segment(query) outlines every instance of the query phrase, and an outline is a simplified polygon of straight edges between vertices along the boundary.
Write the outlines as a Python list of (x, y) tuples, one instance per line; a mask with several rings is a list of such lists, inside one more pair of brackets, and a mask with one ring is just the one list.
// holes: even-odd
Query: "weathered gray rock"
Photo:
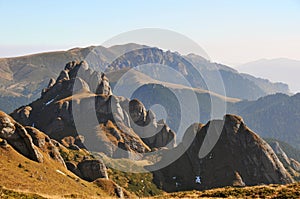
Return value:
[(106, 167), (103, 162), (104, 161), (98, 160), (84, 160), (77, 165), (77, 166), (80, 171), (81, 175), (82, 178), (88, 181), (93, 181), (99, 178), (103, 178), (108, 179), (108, 176)]
[(67, 161), (66, 164), (67, 169), (69, 170), (76, 175), (81, 178), (82, 178), (82, 175), (79, 169), (78, 169), (76, 164), (72, 162)]
[(111, 95), (112, 93), (109, 83), (109, 81), (107, 77), (106, 77), (104, 73), (101, 76), (101, 81), (96, 90), (96, 94)]
[(291, 158), (290, 160), (291, 166), (295, 171), (300, 172), (300, 163), (294, 159)]
[[(165, 152), (162, 161), (166, 159), (174, 157), (174, 151), (185, 151), (181, 157), (166, 167), (154, 172), (154, 178), (156, 183), (166, 191), (187, 190), (191, 190), (195, 189), (200, 190), (226, 186), (247, 186), (261, 184), (270, 184), (274, 183), (279, 184), (291, 183), (294, 180), (281, 163), (272, 149), (267, 143), (245, 125), (241, 117), (233, 115), (226, 115), (223, 120), (214, 120), (204, 125), (199, 124), (193, 125), (187, 130), (186, 134), (183, 138), (183, 142), (178, 145), (175, 149)], [(212, 150), (206, 150), (207, 154), (203, 157), (199, 156), (203, 150), (207, 149), (213, 143)]]
[(7, 140), (8, 143), (16, 150), (20, 153), (29, 158), (35, 161), (39, 162), (43, 162), (43, 157), (42, 155), (37, 149), (34, 145), (31, 137), (23, 126), (16, 122), (9, 116), (3, 112), (1, 110), (0, 112), (0, 138)]
[[(65, 124), (63, 120), (59, 117), (56, 118), (54, 118), (54, 120), (45, 127), (44, 126), (45, 130), (45, 131), (49, 136), (56, 137), (55, 135), (60, 133), (64, 130)], [(56, 138), (61, 138), (60, 136)]]
[(129, 102), (130, 125), (134, 130), (143, 140), (151, 149), (155, 149), (163, 147), (172, 148), (175, 146), (176, 135), (168, 126), (163, 120), (157, 123), (155, 114), (151, 110), (147, 111), (143, 104), (138, 99), (134, 99)]
[[(57, 80), (51, 80), (48, 86), (44, 90), (41, 98), (36, 100), (27, 107), (23, 107), (18, 109), (11, 114), (16, 120), (22, 124), (35, 127), (46, 133), (50, 137), (57, 140), (62, 143), (70, 149), (78, 150), (81, 148), (103, 152), (110, 157), (126, 157), (135, 158), (140, 157), (140, 153), (145, 153), (151, 150), (138, 135), (132, 127), (133, 122), (130, 118), (129, 104), (130, 100), (126, 98), (112, 95), (108, 78), (102, 73), (91, 70), (86, 62), (73, 61), (67, 63)], [(173, 135), (169, 129), (163, 123), (158, 130), (156, 119), (152, 117), (151, 112), (147, 112), (142, 104), (143, 110), (143, 119), (139, 121), (142, 125), (146, 125), (151, 124), (154, 128), (147, 128), (146, 136), (150, 137), (156, 134), (151, 131), (162, 131), (153, 142), (153, 148), (163, 147), (171, 140)], [(84, 136), (85, 142), (84, 144), (77, 138), (79, 134)], [(71, 137), (74, 139), (68, 142), (63, 138)]]
[(2, 112), (0, 119), (0, 126), (1, 132), (0, 134), (1, 138), (5, 139), (9, 139), (10, 138), (14, 135), (15, 131), (16, 130), (13, 122), (10, 118), (10, 117), (7, 116)]
[[(70, 78), (67, 70), (62, 70), (56, 81), (56, 82), (66, 80), (70, 80)], [(48, 88), (51, 88), (54, 84), (50, 87), (48, 85)]]
[(53, 78), (50, 78), (47, 88), (50, 89), (56, 82), (57, 81)]
[(143, 126), (146, 121), (147, 112), (146, 109), (142, 103), (138, 99), (134, 99), (129, 102), (129, 113), (132, 120), (132, 121), (138, 125)]
[(27, 126), (28, 127), (25, 127), (28, 133), (31, 137), (34, 144), (36, 146), (44, 152), (48, 154), (50, 158), (58, 162), (65, 167), (66, 167), (65, 163), (63, 159), (60, 154), (59, 149), (51, 139), (45, 134), (37, 129), (36, 128)]
[(281, 145), (277, 142), (274, 142), (270, 144), (270, 145), (283, 164), (286, 166), (291, 164), (290, 160), (286, 154), (280, 146)]
[(101, 75), (102, 74), (96, 71), (94, 71), (91, 75), (88, 82), (90, 87), (90, 90), (94, 93), (96, 93), (97, 88), (99, 84), (100, 84), (102, 80)]
[(15, 111), (12, 115), (12, 117), (16, 118), (16, 120), (17, 120), (23, 125), (27, 126), (31, 126), (32, 124), (31, 117), (30, 119), (30, 114), (32, 110), (32, 107), (28, 106), (24, 106)]

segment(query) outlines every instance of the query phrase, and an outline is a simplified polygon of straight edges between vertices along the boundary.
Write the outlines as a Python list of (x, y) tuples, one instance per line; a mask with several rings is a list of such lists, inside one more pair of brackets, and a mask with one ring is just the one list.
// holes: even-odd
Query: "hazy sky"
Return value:
[(272, 58), (285, 57), (300, 60), (300, 0), (250, 0), (246, 1), (231, 0), (217, 1), (211, 0), (203, 1), (199, 0), (191, 1), (157, 0), (140, 1), (136, 0), (118, 1), (92, 1), (56, 0), (48, 1), (28, 0), (24, 1), (10, 0), (0, 0), (0, 19), (1, 23), (0, 44), (0, 57), (13, 56), (51, 50), (66, 49), (78, 46), (98, 45), (110, 38), (123, 32), (141, 28), (161, 28), (176, 31), (196, 41), (208, 54), (215, 61), (230, 64), (243, 63), (262, 58)]

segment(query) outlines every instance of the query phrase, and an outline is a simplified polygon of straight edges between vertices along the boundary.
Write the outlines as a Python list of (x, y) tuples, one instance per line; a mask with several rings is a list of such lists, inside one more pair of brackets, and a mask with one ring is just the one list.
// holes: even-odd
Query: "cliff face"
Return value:
[[(180, 190), (191, 190), (195, 189), (200, 190), (217, 187), (230, 186), (240, 186), (275, 183), (283, 184), (293, 182), (293, 179), (283, 166), (270, 146), (256, 134), (248, 128), (240, 117), (233, 115), (226, 115), (223, 120), (215, 120), (211, 121), (205, 125), (200, 124), (196, 124), (192, 126), (187, 130), (182, 143), (177, 146), (174, 150), (186, 150), (184, 154), (177, 160), (168, 166), (160, 170), (154, 172), (156, 184), (169, 192)], [(207, 143), (213, 143), (213, 139), (220, 133), (218, 141), (211, 151), (204, 157), (199, 157), (199, 151), (205, 151), (205, 147), (208, 147)], [(195, 136), (190, 146), (185, 146), (185, 143), (188, 143), (191, 135)], [(172, 149), (164, 154), (167, 157), (172, 155)], [(209, 139), (204, 142), (206, 135)]]

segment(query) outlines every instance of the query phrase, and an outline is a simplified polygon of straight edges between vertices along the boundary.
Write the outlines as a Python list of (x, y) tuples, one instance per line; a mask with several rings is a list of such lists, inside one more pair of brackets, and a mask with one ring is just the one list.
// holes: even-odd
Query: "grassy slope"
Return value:
[[(117, 183), (125, 189), (139, 197), (148, 197), (158, 195), (164, 192), (156, 186), (153, 181), (153, 174), (145, 171), (144, 166), (151, 164), (151, 161), (143, 160), (135, 161), (127, 159), (117, 159), (109, 158), (105, 155), (101, 153), (96, 153), (93, 155), (100, 157), (104, 162), (108, 168), (108, 174), (110, 179)], [(133, 172), (126, 172), (117, 170), (121, 168), (127, 168), (127, 170)]]
[(200, 192), (201, 191), (192, 191), (172, 193), (159, 196), (155, 197), (156, 198), (213, 198), (244, 198), (242, 199), (249, 198), (270, 198), (274, 199), (293, 198), (300, 198), (300, 183), (293, 183), (295, 184), (283, 185), (265, 185), (249, 187), (239, 188), (229, 187), (213, 189)]
[[(16, 152), (11, 146), (4, 148), (0, 146), (0, 183), (1, 189), (17, 190), (19, 192), (34, 193), (38, 193), (39, 195), (54, 198), (70, 197), (85, 198), (98, 198), (108, 196), (104, 191), (98, 188), (95, 184), (87, 182), (78, 178), (78, 177), (73, 174), (53, 160), (45, 158), (44, 163), (38, 163), (28, 159)], [(3, 194), (3, 190), (0, 193), (0, 198), (4, 197)], [(61, 174), (56, 170), (62, 171), (65, 175)]]

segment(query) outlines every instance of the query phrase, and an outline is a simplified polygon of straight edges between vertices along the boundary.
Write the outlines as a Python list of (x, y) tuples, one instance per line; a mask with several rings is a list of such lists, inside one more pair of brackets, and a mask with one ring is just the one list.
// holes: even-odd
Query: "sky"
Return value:
[(251, 0), (246, 1), (230, 0), (209, 0), (205, 1), (199, 0), (178, 1), (174, 0), (153, 0), (145, 1), (137, 0), (117, 1), (113, 0), (107, 1), (96, 0), (92, 1), (56, 0), (49, 1), (29, 0), (24, 1), (12, 0), (0, 0), (0, 21), (1, 25), (0, 38), (0, 57), (16, 56), (44, 51), (64, 50), (75, 47), (83, 47), (91, 45), (99, 45), (114, 36), (132, 30), (144, 28), (160, 28), (174, 31), (186, 36), (199, 44), (214, 61), (234, 66), (243, 63), (263, 58), (277, 58), (282, 57), (300, 60), (300, 55), (299, 51), (300, 43), (300, 0)]

